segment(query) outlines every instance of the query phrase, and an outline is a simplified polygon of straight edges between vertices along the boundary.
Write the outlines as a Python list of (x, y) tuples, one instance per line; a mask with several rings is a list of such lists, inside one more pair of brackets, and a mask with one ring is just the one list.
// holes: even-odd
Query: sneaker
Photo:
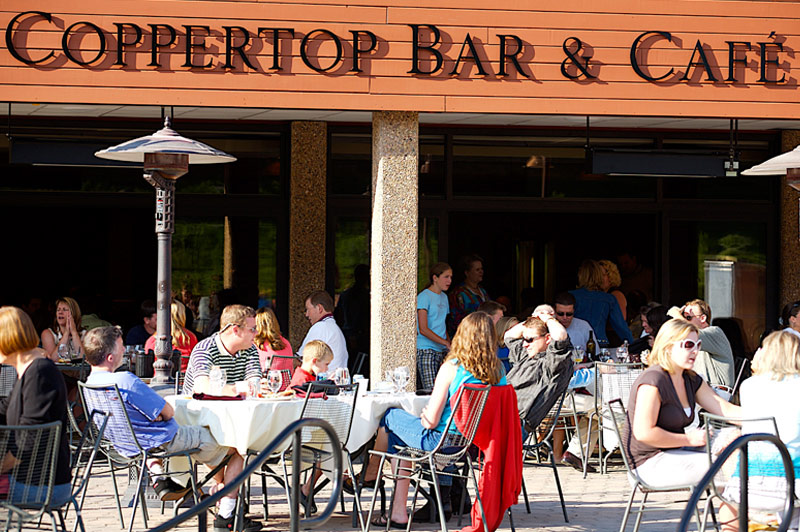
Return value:
[(153, 484), (153, 488), (160, 500), (165, 501), (173, 501), (182, 499), (190, 490), (190, 487), (184, 487), (174, 481), (170, 478), (161, 478)]
[[(231, 532), (234, 530), (235, 512), (230, 517), (224, 518), (218, 515), (215, 517), (213, 525), (214, 529), (214, 532)], [(257, 532), (263, 529), (263, 524), (245, 517), (242, 525), (237, 532)]]

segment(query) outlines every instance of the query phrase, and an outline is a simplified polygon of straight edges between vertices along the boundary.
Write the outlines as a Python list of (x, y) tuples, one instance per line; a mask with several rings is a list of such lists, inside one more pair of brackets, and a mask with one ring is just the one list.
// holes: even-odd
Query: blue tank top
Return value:
[[(442, 414), (438, 426), (433, 430), (444, 432), (448, 421), (452, 415), (452, 411), (450, 403), (451, 398), (457, 394), (459, 389), (462, 384), (486, 384), (475, 377), (460, 364), (457, 359), (452, 359), (447, 362), (457, 366), (456, 374), (448, 389), (448, 394)], [(507, 385), (505, 375), (503, 375), (497, 385)], [(450, 429), (450, 432), (458, 432), (454, 422)]]

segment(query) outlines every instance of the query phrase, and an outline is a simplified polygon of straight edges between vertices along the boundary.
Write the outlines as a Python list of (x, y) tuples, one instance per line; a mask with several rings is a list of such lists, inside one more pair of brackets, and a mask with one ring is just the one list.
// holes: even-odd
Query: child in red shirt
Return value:
[(306, 382), (312, 381), (316, 381), (319, 374), (327, 372), (329, 364), (333, 359), (333, 353), (329, 346), (320, 340), (313, 340), (308, 343), (303, 350), (303, 360), (302, 365), (295, 370), (290, 383), (289, 389), (297, 385), (301, 385)]

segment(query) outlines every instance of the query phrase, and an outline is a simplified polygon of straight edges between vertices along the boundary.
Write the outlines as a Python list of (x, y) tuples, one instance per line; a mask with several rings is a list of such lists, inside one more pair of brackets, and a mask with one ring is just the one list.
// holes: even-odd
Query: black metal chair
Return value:
[(17, 379), (16, 369), (12, 366), (3, 364), (0, 364), (0, 398), (8, 397)]
[[(565, 398), (570, 391), (566, 388), (561, 396), (540, 423), (537, 429), (530, 433), (526, 442), (523, 443), (523, 461), (527, 454), (532, 454), (538, 457), (539, 450), (546, 450), (549, 455), (550, 465), (552, 468), (565, 522), (569, 522), (563, 493), (553, 452), (552, 443), (553, 434), (562, 409)], [(527, 512), (531, 513), (529, 500), (526, 485), (523, 476), (522, 485), (522, 490)]]
[[(408, 447), (390, 451), (373, 451), (369, 453), (380, 457), (380, 463), (376, 486), (380, 486), (382, 477), (398, 480), (407, 478), (416, 486), (412, 502), (412, 510), (409, 520), (409, 529), (413, 520), (416, 502), (422, 481), (428, 483), (436, 498), (436, 506), (439, 510), (440, 523), (442, 532), (448, 532), (439, 487), (439, 476), (444, 475), (461, 478), (472, 478), (477, 501), (486, 532), (488, 531), (472, 460), (468, 452), (478, 427), (491, 386), (478, 384), (464, 384), (460, 388), (453, 404), (452, 412), (465, 412), (463, 432), (455, 431), (455, 414), (448, 419), (441, 438), (433, 450), (428, 451)], [(411, 465), (405, 469), (398, 466), (396, 471), (384, 474), (384, 466), (387, 459), (407, 462)], [(373, 494), (364, 532), (369, 532), (377, 494), (377, 489)], [(462, 473), (444, 471), (464, 461), (467, 463), (466, 471)], [(387, 531), (390, 524), (387, 519)]]
[(121, 394), (117, 386), (93, 386), (79, 382), (79, 387), (84, 404), (85, 411), (97, 411), (108, 415), (108, 421), (103, 438), (110, 442), (128, 467), (138, 468), (138, 479), (133, 501), (133, 506), (128, 531), (131, 532), (138, 506), (141, 505), (144, 524), (147, 529), (147, 510), (144, 498), (145, 492), (146, 463), (149, 458), (158, 458), (166, 460), (176, 456), (183, 456), (188, 460), (189, 466), (188, 470), (170, 471), (164, 474), (170, 476), (190, 474), (190, 492), (194, 499), (195, 505), (198, 501), (198, 493), (196, 479), (196, 468), (190, 455), (200, 449), (189, 449), (173, 453), (145, 449), (140, 444), (131, 423)]

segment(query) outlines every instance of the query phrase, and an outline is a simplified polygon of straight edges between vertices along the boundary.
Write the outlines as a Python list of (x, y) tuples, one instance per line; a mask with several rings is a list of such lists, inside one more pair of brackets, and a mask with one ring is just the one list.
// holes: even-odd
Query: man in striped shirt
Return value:
[(228, 305), (223, 311), (220, 318), (220, 331), (198, 343), (192, 351), (188, 364), (183, 390), (184, 394), (203, 393), (210, 393), (211, 388), (209, 375), (213, 366), (218, 366), (226, 371), (227, 382), (221, 394), (232, 396), (237, 395), (235, 383), (245, 381), (252, 377), (261, 377), (261, 372), (258, 351), (253, 342), (256, 334), (255, 313), (253, 308), (241, 305)]

